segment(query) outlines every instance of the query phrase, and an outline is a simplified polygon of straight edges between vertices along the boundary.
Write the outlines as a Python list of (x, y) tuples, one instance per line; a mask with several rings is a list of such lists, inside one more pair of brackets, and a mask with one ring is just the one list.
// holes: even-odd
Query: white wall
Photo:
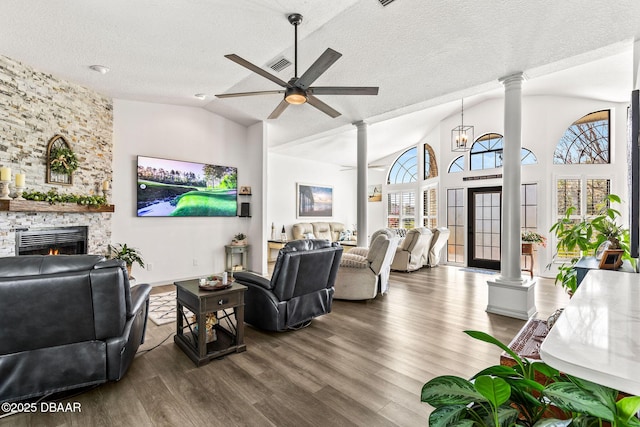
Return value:
[[(265, 237), (270, 238), (272, 222), (275, 226), (277, 240), (284, 224), (288, 239), (292, 239), (291, 230), (292, 225), (299, 222), (332, 221), (344, 223), (346, 228), (351, 229), (356, 222), (356, 174), (355, 170), (342, 171), (340, 166), (305, 160), (271, 152), (268, 156), (268, 176), (266, 200), (267, 212)], [(313, 184), (333, 187), (333, 218), (296, 218), (296, 183)]]
[[(263, 157), (262, 134), (260, 126), (249, 129), (200, 108), (185, 107), (120, 100), (114, 100), (114, 118), (113, 139), (114, 143), (112, 199), (116, 209), (113, 215), (112, 243), (126, 243), (140, 249), (147, 264), (153, 268), (145, 270), (134, 264), (133, 273), (139, 283), (166, 284), (178, 279), (195, 277), (222, 271), (225, 265), (224, 245), (228, 244), (236, 233), (243, 232), (249, 235), (249, 244), (257, 244), (257, 253), (251, 256), (250, 267), (259, 268), (261, 244), (262, 189)], [(238, 167), (238, 185), (250, 185), (254, 194), (250, 199), (253, 218), (225, 217), (154, 218), (136, 216), (136, 155), (233, 166)]]

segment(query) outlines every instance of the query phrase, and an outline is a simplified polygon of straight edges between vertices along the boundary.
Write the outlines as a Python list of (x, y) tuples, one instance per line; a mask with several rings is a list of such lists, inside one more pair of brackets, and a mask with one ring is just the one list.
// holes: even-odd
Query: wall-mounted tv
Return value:
[(151, 157), (137, 156), (137, 217), (196, 216), (237, 216), (237, 168), (233, 167), (165, 159)]

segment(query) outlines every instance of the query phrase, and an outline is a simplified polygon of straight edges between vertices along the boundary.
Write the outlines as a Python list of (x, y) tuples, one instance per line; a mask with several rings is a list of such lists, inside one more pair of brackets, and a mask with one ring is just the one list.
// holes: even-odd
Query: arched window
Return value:
[(553, 160), (554, 164), (605, 164), (610, 163), (610, 110), (603, 110), (590, 113), (582, 117), (573, 123), (566, 131), (560, 140), (556, 147)]
[(452, 162), (448, 170), (449, 173), (453, 173), (462, 172), (464, 171), (464, 156), (459, 156)]
[(417, 182), (417, 173), (418, 169), (417, 160), (417, 147), (413, 147), (404, 152), (394, 163), (390, 169), (387, 184), (397, 184), (413, 182)]
[(496, 133), (490, 133), (480, 136), (473, 144), (470, 151), (470, 170), (481, 170), (501, 167), (502, 165), (503, 136)]
[(425, 143), (424, 146), (424, 179), (434, 178), (438, 176), (438, 170), (436, 158), (435, 154), (431, 146)]
[[(502, 167), (503, 153), (503, 136), (496, 133), (489, 133), (481, 136), (475, 141), (471, 148), (470, 152), (471, 170), (479, 170), (497, 168)], [(537, 159), (534, 153), (525, 148), (521, 148), (521, 165), (537, 164)]]

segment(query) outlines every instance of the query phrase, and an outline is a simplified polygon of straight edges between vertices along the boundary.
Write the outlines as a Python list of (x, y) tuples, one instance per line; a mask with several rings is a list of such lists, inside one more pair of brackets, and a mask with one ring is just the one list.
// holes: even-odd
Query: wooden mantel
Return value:
[(53, 204), (43, 201), (19, 200), (0, 200), (0, 211), (25, 212), (47, 212), (70, 213), (110, 213), (115, 211), (115, 205), (94, 206), (86, 205), (81, 205), (74, 203), (59, 203)]

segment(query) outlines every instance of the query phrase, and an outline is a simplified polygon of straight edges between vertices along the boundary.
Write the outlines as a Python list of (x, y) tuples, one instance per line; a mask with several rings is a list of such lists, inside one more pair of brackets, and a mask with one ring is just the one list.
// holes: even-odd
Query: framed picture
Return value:
[(239, 195), (250, 195), (252, 194), (250, 186), (241, 186), (239, 189)]
[(599, 266), (600, 269), (615, 269), (619, 268), (622, 264), (622, 257), (625, 252), (621, 249), (606, 249), (603, 253)]
[(382, 186), (383, 185), (380, 184), (376, 185), (369, 185), (368, 188), (368, 201), (371, 202), (381, 202), (382, 200)]
[(333, 217), (332, 207), (333, 201), (333, 188), (329, 186), (305, 184), (297, 183), (296, 195), (297, 205), (297, 218), (314, 217)]

